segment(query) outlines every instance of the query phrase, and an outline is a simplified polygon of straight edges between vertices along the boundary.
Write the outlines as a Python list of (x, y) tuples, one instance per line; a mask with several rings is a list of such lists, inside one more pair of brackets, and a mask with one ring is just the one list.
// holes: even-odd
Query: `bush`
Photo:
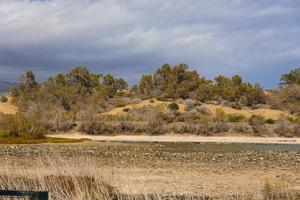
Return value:
[(135, 126), (129, 122), (122, 120), (118, 125), (119, 132), (134, 132), (135, 130)]
[(291, 124), (288, 120), (280, 120), (277, 124), (274, 129), (274, 132), (280, 136), (287, 137), (292, 137), (293, 135), (293, 130)]
[(212, 129), (214, 133), (225, 133), (229, 131), (230, 129), (229, 123), (221, 121), (217, 121), (217, 122), (212, 123)]
[(230, 106), (235, 109), (240, 110), (242, 109), (242, 106), (238, 103), (234, 103)]
[(257, 115), (253, 115), (249, 120), (249, 124), (252, 126), (253, 132), (257, 135), (261, 136), (266, 134), (270, 134), (268, 133), (270, 132), (267, 126), (265, 125), (266, 121), (264, 117), (262, 116)]
[(6, 96), (1, 96), (0, 98), (0, 102), (5, 103), (9, 100), (8, 99)]
[(173, 102), (169, 104), (168, 107), (169, 109), (174, 110), (179, 110), (179, 107), (177, 103)]
[(158, 135), (162, 133), (163, 131), (162, 129), (163, 125), (161, 120), (156, 118), (152, 118), (151, 116), (151, 118), (147, 120), (144, 127), (144, 131), (149, 134), (152, 135)]
[(88, 134), (94, 135), (98, 135), (106, 133), (110, 133), (114, 131), (111, 127), (107, 125), (104, 121), (100, 119), (94, 118), (94, 119), (87, 121), (81, 123), (79, 130)]
[(249, 123), (251, 126), (264, 125), (266, 122), (265, 118), (263, 116), (257, 115), (252, 115), (250, 119), (249, 118)]
[(252, 127), (248, 124), (244, 122), (240, 123), (234, 123), (230, 125), (230, 132), (237, 133), (242, 133), (249, 134), (253, 132), (253, 131)]
[(240, 114), (231, 114), (227, 115), (227, 116), (229, 120), (229, 122), (241, 122), (246, 121), (246, 117), (244, 115)]
[(275, 124), (275, 120), (271, 118), (267, 118), (269, 119), (266, 119), (266, 123), (269, 124)]
[(3, 136), (12, 137), (21, 137), (28, 138), (41, 139), (45, 138), (45, 134), (47, 133), (47, 130), (35, 119), (19, 113), (20, 114), (12, 115), (3, 115), (0, 119), (0, 132), (5, 135)]
[(295, 124), (292, 126), (293, 136), (296, 137), (300, 137), (300, 124)]
[(168, 101), (168, 99), (167, 98), (163, 96), (160, 96), (156, 98), (156, 100), (161, 101)]
[(72, 114), (69, 112), (62, 109), (54, 109), (50, 111), (46, 111), (42, 113), (40, 113), (39, 120), (44, 126), (46, 128), (51, 131), (66, 131), (70, 130), (76, 126), (76, 123)]

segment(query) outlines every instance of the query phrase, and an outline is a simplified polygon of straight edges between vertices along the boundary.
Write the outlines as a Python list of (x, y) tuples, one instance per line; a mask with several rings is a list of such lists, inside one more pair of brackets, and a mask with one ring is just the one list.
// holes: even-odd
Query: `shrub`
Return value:
[(5, 135), (3, 136), (12, 137), (21, 137), (39, 139), (45, 138), (45, 133), (46, 135), (47, 131), (36, 119), (30, 117), (19, 113), (15, 115), (3, 115), (0, 119), (0, 132)]
[(249, 123), (252, 127), (253, 131), (255, 134), (260, 136), (264, 134), (269, 134), (270, 130), (269, 132), (268, 126), (267, 128), (265, 124), (266, 122), (266, 121), (264, 117), (262, 116), (256, 115), (254, 115), (249, 119)]
[(202, 105), (200, 101), (190, 99), (186, 99), (184, 102), (185, 107), (185, 111), (189, 111), (194, 109), (195, 107), (200, 106)]
[(294, 124), (292, 127), (292, 132), (294, 137), (300, 137), (300, 124)]
[(127, 108), (127, 107), (123, 109), (123, 112), (129, 112), (130, 110), (130, 108)]
[(196, 134), (199, 135), (212, 136), (213, 134), (213, 127), (212, 123), (205, 122), (207, 123), (201, 123), (196, 126), (195, 131)]
[(1, 96), (0, 98), (0, 102), (5, 103), (9, 100), (8, 99), (6, 96)]
[(298, 199), (299, 195), (296, 191), (292, 189), (292, 185), (286, 180), (282, 180), (279, 182), (270, 182), (268, 179), (265, 183), (264, 188), (262, 192), (263, 196), (263, 199), (268, 200), (294, 200)]
[(230, 132), (237, 133), (243, 133), (248, 134), (253, 132), (253, 131), (252, 127), (248, 124), (244, 122), (240, 122), (242, 123), (234, 123), (230, 125)]
[(173, 102), (169, 104), (168, 107), (169, 109), (174, 110), (179, 110), (179, 107), (177, 103)]
[(79, 130), (88, 134), (94, 135), (98, 135), (110, 132), (111, 132), (115, 131), (110, 127), (104, 121), (100, 119), (94, 118), (94, 119), (87, 121), (81, 123)]
[(227, 115), (227, 116), (230, 122), (242, 122), (246, 120), (246, 117), (244, 115), (240, 114), (231, 114)]
[(267, 118), (269, 119), (266, 119), (266, 123), (269, 124), (275, 124), (275, 120), (271, 118)]
[(234, 103), (230, 106), (235, 109), (240, 110), (242, 109), (242, 106), (238, 103)]
[(196, 111), (197, 112), (208, 116), (212, 116), (212, 113), (208, 106), (204, 105), (200, 105), (202, 106), (197, 106), (191, 111)]
[(215, 116), (215, 120), (218, 121), (226, 121), (226, 115), (224, 109), (220, 108), (217, 108), (216, 111)]
[(264, 117), (259, 115), (252, 115), (250, 119), (249, 120), (249, 124), (253, 126), (260, 125), (264, 125), (266, 121)]
[(156, 118), (152, 118), (151, 116), (151, 118), (147, 120), (144, 127), (144, 131), (149, 134), (152, 135), (157, 135), (162, 133), (163, 131), (162, 129), (163, 125), (161, 120)]
[(218, 122), (215, 122), (211, 124), (212, 126), (212, 131), (215, 133), (225, 133), (229, 131), (230, 129), (230, 127), (228, 123), (226, 122), (220, 121), (216, 121)]
[(191, 133), (194, 131), (192, 130), (191, 129), (192, 126), (188, 125), (190, 124), (184, 123), (174, 123), (170, 124), (166, 129), (166, 132), (171, 133), (171, 132), (177, 134)]
[(128, 122), (124, 120), (123, 120), (119, 123), (118, 128), (119, 130), (117, 131), (124, 132), (134, 132), (136, 129), (134, 125), (129, 122)]
[(69, 112), (62, 109), (54, 109), (50, 111), (46, 111), (42, 113), (40, 113), (39, 120), (45, 127), (46, 128), (51, 131), (66, 131), (70, 130), (74, 127), (76, 126), (76, 121), (75, 123), (73, 115)]
[(161, 101), (167, 101), (168, 99), (167, 98), (163, 96), (160, 96), (156, 98), (156, 100)]
[(280, 136), (287, 137), (292, 137), (293, 133), (293, 130), (291, 125), (289, 121), (287, 120), (280, 120), (277, 124), (274, 129), (274, 132)]

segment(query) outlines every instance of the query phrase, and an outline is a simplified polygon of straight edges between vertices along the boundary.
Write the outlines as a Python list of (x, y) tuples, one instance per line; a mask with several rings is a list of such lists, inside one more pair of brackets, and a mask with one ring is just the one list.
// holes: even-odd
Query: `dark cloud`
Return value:
[(43, 79), (58, 72), (64, 72), (74, 66), (83, 65), (88, 66), (91, 70), (102, 73), (111, 73), (126, 78), (133, 84), (142, 73), (148, 73), (166, 62), (173, 64), (186, 62), (191, 68), (196, 69), (202, 74), (211, 78), (221, 73), (228, 75), (240, 73), (249, 81), (262, 83), (267, 87), (276, 86), (281, 73), (286, 72), (300, 64), (300, 15), (299, 10), (300, 4), (298, 0), (281, 1), (277, 0), (260, 0), (250, 1), (230, 0), (226, 1), (220, 0), (200, 1), (186, 0), (128, 0), (64, 0), (40, 1), (2, 0), (0, 4), (0, 80), (15, 81), (24, 70), (31, 68)]

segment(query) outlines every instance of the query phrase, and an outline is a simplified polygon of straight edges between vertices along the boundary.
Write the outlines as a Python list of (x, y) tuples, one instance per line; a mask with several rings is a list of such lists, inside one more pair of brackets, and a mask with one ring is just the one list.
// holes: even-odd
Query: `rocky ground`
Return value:
[(0, 145), (0, 156), (1, 160), (0, 165), (10, 166), (12, 171), (15, 167), (34, 167), (37, 160), (45, 159), (49, 160), (64, 159), (74, 160), (84, 170), (84, 166), (95, 165), (101, 172), (104, 179), (114, 185), (122, 192), (131, 194), (160, 192), (161, 193), (170, 193), (219, 194), (217, 193), (235, 194), (243, 192), (255, 192), (262, 189), (263, 185), (267, 179), (273, 181), (287, 180), (292, 183), (295, 189), (300, 189), (300, 152), (282, 152), (266, 151), (262, 152), (252, 151), (224, 151), (219, 149), (215, 151), (208, 151), (199, 144), (149, 143), (129, 143), (107, 142), (84, 142), (86, 143), (68, 144), (15, 145)]

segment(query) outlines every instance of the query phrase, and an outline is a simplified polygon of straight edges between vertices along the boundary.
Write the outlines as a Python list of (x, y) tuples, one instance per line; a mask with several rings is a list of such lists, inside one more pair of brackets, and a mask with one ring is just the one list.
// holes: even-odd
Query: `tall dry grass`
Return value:
[(118, 192), (111, 186), (103, 181), (100, 171), (90, 163), (91, 161), (86, 158), (75, 161), (59, 159), (53, 160), (49, 159), (38, 159), (34, 162), (34, 166), (21, 166), (1, 165), (0, 172), (0, 189), (16, 190), (45, 191), (49, 191), (50, 199), (53, 200), (101, 200), (112, 199), (112, 196)]
[[(43, 159), (41, 158), (34, 160), (30, 166), (25, 166), (16, 165), (1, 163), (0, 172), (0, 190), (12, 190), (49, 191), (50, 199), (53, 200), (128, 200), (165, 200), (169, 199), (192, 200), (197, 199), (216, 200), (296, 200), (300, 199), (300, 195), (293, 191), (288, 181), (278, 182), (267, 181), (264, 187), (255, 194), (242, 193), (240, 194), (228, 196), (218, 196), (212, 197), (200, 194), (198, 195), (190, 195), (186, 194), (182, 195), (174, 194), (162, 194), (156, 193), (150, 194), (128, 195), (119, 193), (117, 189), (111, 186), (108, 181), (104, 181), (103, 175), (93, 159), (88, 156), (84, 157), (80, 157), (77, 159), (68, 159), (59, 157)], [(0, 199), (12, 199), (10, 198), (4, 198), (0, 197)]]

